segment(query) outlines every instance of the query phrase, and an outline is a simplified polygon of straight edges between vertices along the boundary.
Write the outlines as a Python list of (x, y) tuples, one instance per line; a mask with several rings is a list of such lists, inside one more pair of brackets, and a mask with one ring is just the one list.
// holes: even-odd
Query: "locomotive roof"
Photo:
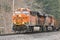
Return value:
[(39, 11), (30, 11), (30, 13), (42, 15), (44, 14), (37, 12)]
[(52, 16), (51, 15), (38, 12), (39, 11), (30, 11), (30, 14), (35, 16), (36, 14), (39, 18), (39, 16), (44, 16), (44, 17), (48, 16)]
[(36, 11), (35, 11), (30, 11), (31, 16), (32, 15), (36, 15), (40, 13)]

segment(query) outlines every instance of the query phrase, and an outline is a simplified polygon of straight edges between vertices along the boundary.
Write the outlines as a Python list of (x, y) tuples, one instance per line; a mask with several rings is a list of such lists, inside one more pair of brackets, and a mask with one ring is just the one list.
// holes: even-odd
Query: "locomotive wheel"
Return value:
[(46, 26), (46, 31), (48, 31), (48, 26)]
[(27, 27), (24, 29), (19, 31), (18, 33), (26, 33), (27, 31)]
[(58, 27), (55, 27), (55, 31), (59, 31), (60, 29), (60, 27), (56, 28)]
[(13, 28), (12, 28), (15, 33), (16, 31), (16, 25), (13, 25)]
[(41, 27), (39, 26), (34, 26), (33, 29), (33, 31), (37, 32), (41, 32)]
[(56, 31), (56, 27), (52, 26), (45, 26), (46, 30), (45, 28), (44, 32), (45, 30), (49, 32), (50, 31)]
[(45, 31), (44, 30), (43, 26), (41, 26), (41, 32)]
[(17, 25), (19, 26), (15, 25), (13, 27), (14, 32), (17, 33), (26, 33), (27, 31), (27, 26), (23, 25), (25, 26), (21, 26)]
[(46, 26), (46, 31), (53, 31), (53, 27), (51, 26)]
[(56, 27), (52, 26), (52, 30), (55, 31), (56, 31)]
[(53, 30), (53, 27), (49, 26), (48, 25), (48, 30), (51, 31)]
[(22, 30), (20, 31), (16, 31), (16, 33), (22, 33), (20, 34), (25, 33), (26, 33), (26, 30)]
[(20, 31), (16, 31), (16, 33), (22, 33), (20, 34), (25, 33), (28, 31), (26, 30), (22, 30)]

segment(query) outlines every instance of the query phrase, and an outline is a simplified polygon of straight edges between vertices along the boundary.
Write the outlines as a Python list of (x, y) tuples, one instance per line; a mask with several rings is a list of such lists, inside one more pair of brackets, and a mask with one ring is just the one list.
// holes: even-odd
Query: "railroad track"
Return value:
[(25, 34), (34, 34), (41, 33), (45, 33), (56, 32), (60, 32), (58, 31), (50, 31), (46, 32), (32, 32), (20, 33), (14, 33), (4, 34), (0, 34), (0, 36), (4, 36), (13, 35)]

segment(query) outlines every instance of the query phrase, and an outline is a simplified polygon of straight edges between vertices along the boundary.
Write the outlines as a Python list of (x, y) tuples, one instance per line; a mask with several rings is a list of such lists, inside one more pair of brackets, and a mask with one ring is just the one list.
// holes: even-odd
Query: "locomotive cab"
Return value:
[(53, 16), (52, 15), (48, 15), (47, 17), (46, 15), (45, 22), (44, 26), (46, 27), (46, 31), (55, 31), (56, 29), (55, 24), (55, 20)]
[(25, 26), (29, 24), (29, 16), (30, 12), (29, 11), (31, 10), (23, 8), (20, 8), (18, 9), (14, 12), (12, 18), (13, 16), (12, 20), (13, 18), (13, 30), (16, 32), (21, 32), (26, 31), (27, 27)]

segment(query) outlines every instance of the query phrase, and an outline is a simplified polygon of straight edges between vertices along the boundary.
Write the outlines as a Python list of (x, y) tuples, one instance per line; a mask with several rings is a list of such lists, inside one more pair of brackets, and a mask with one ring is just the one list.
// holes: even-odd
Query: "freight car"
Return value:
[(13, 22), (13, 28), (14, 32), (19, 33), (34, 32), (37, 31), (41, 32), (44, 31), (53, 31), (57, 29), (59, 27), (54, 26), (56, 25), (56, 21), (54, 17), (50, 15), (46, 14), (43, 14), (36, 11), (31, 11), (30, 9), (26, 8), (18, 8), (13, 14), (12, 18)]

